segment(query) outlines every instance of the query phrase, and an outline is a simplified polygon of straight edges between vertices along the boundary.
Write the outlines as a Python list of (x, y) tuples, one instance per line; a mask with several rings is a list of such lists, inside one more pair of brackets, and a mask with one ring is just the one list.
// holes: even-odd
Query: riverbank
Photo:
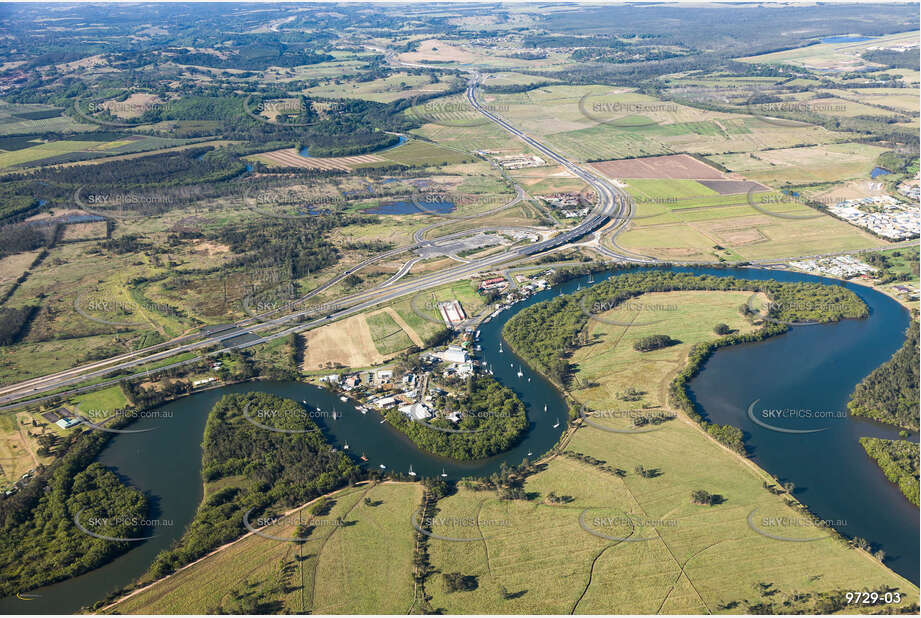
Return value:
[[(160, 585), (170, 579), (178, 577), (186, 571), (227, 549), (237, 545), (251, 536), (259, 534), (274, 527), (275, 523), (266, 523), (266, 524), (248, 532), (236, 539), (222, 545), (199, 558), (179, 568), (173, 572), (133, 590), (97, 610), (99, 614), (107, 613), (120, 604), (149, 590), (155, 586)], [(360, 481), (354, 485), (338, 489), (328, 494), (320, 496), (282, 513), (281, 517), (285, 518), (321, 501), (331, 499), (353, 487), (359, 487), (374, 483), (374, 481)], [(386, 483), (397, 483), (397, 481), (382, 481)]]
[[(256, 529), (178, 571), (128, 595), (107, 606), (104, 613), (139, 614), (199, 614), (214, 610), (241, 614), (236, 595), (249, 596), (264, 612), (271, 607), (274, 613), (283, 613), (284, 608), (293, 613), (368, 613), (375, 604), (387, 613), (404, 613), (412, 593), (411, 567), (414, 543), (413, 529), (409, 524), (411, 514), (419, 508), (423, 489), (420, 483), (384, 481), (359, 483), (328, 494), (289, 510), (269, 524)], [(366, 587), (351, 579), (360, 573)]]
[[(436, 478), (445, 473), (451, 482), (467, 476), (487, 476), (504, 464), (514, 466), (533, 452), (531, 459), (540, 458), (541, 464), (547, 466), (553, 481), (546, 481), (546, 476), (526, 481), (536, 487), (527, 489), (528, 493), (546, 494), (552, 490), (557, 495), (570, 495), (577, 499), (571, 504), (587, 503), (592, 506), (591, 496), (598, 496), (576, 478), (583, 468), (570, 468), (571, 461), (564, 465), (551, 453), (554, 446), (590, 454), (599, 459), (606, 459), (627, 470), (626, 486), (636, 491), (634, 484), (655, 486), (669, 477), (675, 479), (694, 473), (684, 481), (686, 487), (696, 489), (694, 478), (713, 484), (705, 489), (726, 495), (734, 509), (738, 510), (747, 503), (738, 501), (743, 494), (755, 499), (762, 494), (773, 495), (764, 489), (765, 478), (752, 469), (753, 462), (734, 455), (731, 460), (724, 460), (722, 465), (732, 467), (730, 461), (743, 462), (746, 469), (752, 473), (754, 484), (742, 493), (727, 493), (718, 486), (725, 482), (711, 478), (716, 460), (703, 460), (690, 466), (675, 459), (665, 467), (655, 465), (660, 457), (664, 461), (679, 453), (692, 453), (696, 462), (697, 452), (708, 454), (721, 453), (726, 450), (709, 439), (680, 447), (678, 442), (668, 436), (686, 423), (679, 414), (680, 422), (666, 422), (660, 430), (640, 436), (622, 436), (591, 427), (574, 428), (564, 425), (557, 430), (552, 427), (557, 416), (561, 420), (568, 418), (568, 393), (563, 395), (547, 380), (526, 363), (522, 363), (524, 376), (518, 377), (515, 370), (509, 367), (509, 360), (518, 361), (507, 348), (502, 355), (497, 350), (502, 325), (518, 311), (534, 303), (552, 298), (561, 292), (572, 292), (585, 281), (573, 280), (554, 289), (537, 295), (481, 326), (483, 340), (493, 343), (483, 346), (484, 360), (495, 367), (497, 380), (513, 389), (528, 407), (528, 415), (534, 425), (523, 442), (507, 454), (484, 461), (462, 465), (423, 454), (387, 423), (381, 424), (376, 413), (361, 414), (350, 405), (341, 403), (335, 395), (302, 383), (249, 382), (195, 394), (164, 405), (179, 419), (193, 420), (199, 417), (202, 428), (204, 424), (203, 411), (208, 401), (217, 399), (224, 392), (267, 391), (296, 401), (307, 400), (314, 406), (329, 410), (336, 406), (343, 414), (338, 421), (323, 424), (324, 437), (339, 450), (349, 443), (353, 454), (365, 453), (369, 458), (368, 467), (375, 468), (384, 463), (388, 471), (404, 474), (411, 464), (420, 476)], [(177, 440), (195, 450), (199, 449), (201, 433), (193, 428), (194, 422), (187, 426), (175, 425), (170, 429), (164, 425), (161, 429), (172, 432), (158, 437), (159, 432), (149, 432), (141, 443), (145, 445), (142, 451), (137, 450), (136, 443), (122, 436), (115, 440), (113, 446), (119, 452), (118, 456), (106, 455), (108, 463), (116, 464), (120, 473), (129, 478), (138, 486), (163, 498), (162, 508), (169, 513), (174, 513), (178, 500), (187, 500), (190, 517), (201, 495), (201, 483), (199, 474), (190, 472), (200, 466), (200, 455), (182, 470), (177, 469), (175, 479), (164, 474), (163, 463), (171, 463), (184, 447), (177, 446)], [(68, 586), (52, 586), (50, 590), (37, 590), (46, 597), (29, 603), (8, 604), (10, 614), (33, 608), (40, 613), (51, 610), (55, 613), (68, 613), (67, 604), (72, 607), (90, 603), (79, 600), (88, 597), (96, 601), (117, 586), (112, 583), (131, 575), (124, 565), (128, 562), (137, 566), (131, 568), (146, 569), (150, 562), (143, 564), (145, 555), (150, 555), (150, 550), (145, 548), (151, 541), (115, 562), (99, 570), (99, 578), (95, 579), (97, 572), (61, 583)], [(777, 337), (772, 339), (796, 341), (805, 336), (808, 344), (814, 346), (832, 359), (838, 358), (838, 350), (834, 347), (818, 345), (808, 337), (809, 333), (823, 329), (837, 329), (836, 325), (797, 328), (795, 335)], [(732, 513), (731, 522), (741, 521), (743, 527), (733, 531), (734, 538), (746, 538), (749, 534), (759, 536), (744, 523), (748, 512)], [(764, 278), (785, 276), (793, 281), (800, 276), (783, 273), (745, 270), (734, 276), (749, 278), (760, 275)], [(632, 467), (639, 465), (650, 467), (660, 467), (661, 475), (654, 478), (645, 478), (629, 473)], [(774, 343), (769, 341), (752, 346), (740, 346), (722, 351), (707, 363), (703, 375), (707, 374), (712, 363), (727, 352), (741, 348), (746, 352)], [(895, 325), (888, 329), (898, 331), (898, 323), (884, 312), (882, 321), (878, 322), (876, 309), (870, 319), (871, 324)], [(578, 522), (565, 519), (561, 523), (569, 535), (589, 534), (578, 527)], [(550, 522), (522, 520), (520, 530), (543, 530)], [(148, 449), (146, 445), (152, 437), (163, 443), (163, 453), (171, 453), (169, 458)], [(184, 494), (178, 496), (171, 486), (184, 483), (192, 473), (194, 486), (183, 489)], [(549, 580), (538, 582), (548, 592), (559, 591), (558, 585)], [(559, 604), (550, 598), (550, 605), (565, 614), (573, 605)], [(727, 590), (745, 594), (742, 585), (730, 581)], [(875, 350), (885, 338), (875, 333), (870, 339)], [(811, 559), (804, 562), (794, 554), (781, 559), (793, 560), (792, 564), (809, 564)], [(842, 586), (855, 584), (857, 579), (838, 578), (827, 581), (840, 581)], [(587, 435), (598, 434), (603, 440), (597, 444), (594, 437), (586, 447), (584, 440)], [(606, 476), (593, 477), (590, 484), (608, 483)], [(782, 505), (784, 497), (779, 495), (771, 498), (773, 506)], [(840, 382), (840, 370), (836, 369), (830, 374), (834, 377), (833, 384)], [(524, 601), (516, 608), (539, 607), (530, 604), (533, 599)], [(621, 489), (612, 494), (605, 493), (605, 500), (620, 496)], [(682, 506), (686, 497), (680, 489), (676, 496)], [(502, 605), (492, 609), (511, 611), (512, 605)], [(514, 592), (514, 582), (508, 581), (502, 585)], [(869, 582), (880, 581), (878, 575), (872, 575), (864, 581)], [(860, 561), (879, 566), (878, 560), (869, 559)], [(760, 572), (761, 566), (751, 565), (753, 574)], [(792, 510), (786, 516), (797, 519), (797, 511)], [(152, 420), (139, 428), (156, 427)], [(460, 556), (462, 565), (473, 556)], [(478, 495), (482, 499), (489, 494), (470, 494), (471, 500)], [(543, 410), (544, 403), (549, 403), (549, 411), (545, 414)], [(498, 595), (494, 584), (489, 584), (497, 599)], [(532, 549), (539, 554), (544, 549), (537, 546)], [(735, 380), (740, 385), (744, 383), (744, 378)], [(160, 466), (154, 467), (149, 462), (159, 462)], [(764, 385), (771, 386), (774, 382), (764, 381)], [(694, 432), (698, 441), (700, 429)], [(96, 594), (93, 590), (108, 588)], [(875, 474), (881, 475), (873, 463)], [(559, 509), (576, 507), (554, 506)], [(177, 517), (177, 522), (182, 526), (182, 519)], [(489, 516), (489, 508), (482, 513)], [(488, 568), (484, 573), (484, 581), (488, 574)], [(585, 607), (584, 602), (579, 605), (580, 610)], [(460, 606), (458, 610), (471, 611)], [(816, 278), (802, 277), (807, 281)], [(872, 362), (873, 358), (871, 354), (867, 361)], [(585, 425), (581, 420), (574, 424)], [(568, 597), (561, 593), (561, 600)], [(705, 406), (709, 414), (711, 406)], [(634, 504), (629, 501), (620, 505)], [(754, 455), (761, 454), (757, 448)], [(574, 482), (577, 487), (569, 489)], [(545, 598), (542, 590), (540, 598)], [(446, 536), (452, 536), (449, 530)], [(882, 566), (884, 572), (890, 572)], [(722, 392), (722, 387), (715, 392)], [(904, 501), (899, 493), (899, 500)]]
[[(681, 337), (680, 358), (670, 359), (659, 352), (654, 355), (630, 353), (626, 338), (637, 339), (647, 332), (627, 310), (621, 315), (613, 308), (590, 319), (586, 324), (588, 348), (575, 348), (571, 360), (578, 368), (573, 374), (573, 382), (597, 385), (579, 388), (578, 396), (542, 372), (564, 395), (574, 408), (582, 411), (573, 422), (578, 427), (591, 427), (600, 421), (603, 425), (612, 418), (632, 419), (640, 414), (634, 410), (610, 410), (625, 404), (611, 396), (615, 389), (629, 388), (630, 381), (617, 380), (616, 385), (605, 382), (603, 377), (629, 366), (632, 375), (642, 376), (644, 388), (658, 391), (651, 401), (642, 401), (648, 413), (673, 414), (683, 421), (692, 425), (705, 437), (757, 473), (760, 478), (779, 493), (783, 493), (780, 482), (745, 455), (741, 430), (711, 424), (699, 415), (686, 392), (686, 384), (720, 348), (760, 342), (788, 332), (789, 326), (760, 320), (757, 324), (747, 325), (740, 315), (733, 316), (738, 306), (744, 305), (757, 286), (751, 290), (740, 292), (665, 292), (645, 293), (624, 302), (640, 307), (674, 308), (674, 315), (655, 320), (656, 326), (648, 326)], [(713, 339), (709, 324), (693, 334), (687, 331), (687, 325), (699, 323), (702, 317), (696, 313), (706, 315), (714, 322), (724, 320), (730, 323), (734, 334)], [(506, 345), (533, 367), (539, 364), (523, 354), (509, 338), (503, 338)], [(611, 430), (624, 434), (644, 431), (628, 424), (613, 424)], [(786, 498), (796, 509), (814, 519), (819, 519), (808, 513), (806, 506), (787, 493)], [(658, 382), (649, 383), (660, 374), (655, 367), (665, 362), (673, 366)], [(600, 359), (608, 354), (631, 355), (629, 360), (610, 362)], [(707, 295), (732, 298), (711, 299), (709, 308)], [(609, 349), (606, 343), (607, 337), (616, 341)], [(725, 436), (733, 429), (738, 433), (729, 439)], [(633, 330), (641, 331), (628, 337)]]
[[(792, 374), (788, 380), (795, 383), (801, 376), (795, 376), (796, 367), (809, 356), (808, 366), (822, 373), (822, 389), (816, 390), (815, 384), (799, 387), (799, 393), (814, 391), (817, 395), (828, 394), (848, 398), (850, 391), (842, 392), (842, 357), (837, 352), (840, 347), (859, 347), (862, 351), (846, 361), (851, 365), (844, 373), (844, 383), (856, 383), (881, 361), (888, 360), (886, 349), (899, 344), (902, 334), (897, 326), (904, 319), (891, 305), (881, 304), (870, 296), (862, 299), (874, 307), (868, 320), (847, 320), (820, 326), (795, 326), (788, 333), (785, 326), (760, 343), (742, 341), (706, 358), (698, 358), (696, 363), (706, 375), (708, 399), (705, 403), (698, 399), (700, 393), (691, 393), (691, 403), (702, 406), (709, 422), (743, 428), (735, 431), (749, 448), (754, 463), (771, 478), (775, 488), (788, 485), (796, 495), (787, 497), (799, 505), (809, 504), (810, 519), (836, 519), (847, 513), (847, 523), (837, 527), (857, 544), (874, 554), (886, 556), (886, 561), (915, 573), (918, 561), (900, 550), (903, 546), (894, 531), (917, 536), (917, 514), (902, 509), (904, 498), (891, 495), (889, 484), (872, 462), (868, 462), (854, 439), (847, 438), (847, 445), (837, 443), (821, 450), (803, 451), (819, 461), (823, 452), (843, 452), (849, 466), (864, 485), (861, 490), (880, 494), (872, 506), (873, 516), (866, 510), (854, 510), (854, 502), (847, 498), (853, 494), (841, 491), (848, 483), (832, 488), (825, 482), (815, 485), (826, 466), (818, 461), (800, 464), (797, 468), (765, 466), (764, 452), (752, 438), (755, 432), (765, 432), (759, 425), (743, 422), (744, 412), (760, 399), (769, 399), (771, 392), (784, 390), (783, 380), (767, 379), (775, 362)], [(778, 346), (785, 351), (782, 357), (760, 364), (745, 363), (747, 374), (732, 370), (733, 377), (728, 380), (738, 391), (752, 393), (731, 408), (726, 407), (724, 368), (732, 367), (732, 363), (722, 362), (723, 355), (730, 353), (735, 357), (751, 355), (754, 350), (771, 349)], [(773, 278), (791, 282), (814, 281), (828, 284), (832, 281), (808, 275), (773, 271), (714, 269), (711, 274), (758, 280)], [(835, 509), (829, 509), (826, 499), (802, 499), (804, 492), (815, 486), (821, 487), (824, 493), (835, 496)], [(847, 424), (849, 431), (880, 437), (881, 428), (855, 421)], [(796, 479), (804, 468), (814, 481), (805, 487)], [(616, 403), (622, 408), (624, 404), (612, 399), (606, 404), (588, 401), (592, 408), (601, 409)], [(801, 351), (800, 337), (807, 337), (813, 348)], [(898, 526), (880, 524), (894, 516), (899, 520)], [(787, 402), (790, 407), (807, 407), (803, 401)], [(586, 401), (586, 392), (580, 386), (578, 400)], [(818, 435), (825, 437), (833, 435), (820, 426)], [(572, 360), (581, 367), (584, 360), (576, 354)], [(860, 287), (842, 285), (860, 295)], [(630, 369), (613, 367), (606, 374)], [(817, 402), (809, 401), (817, 409), (826, 409)], [(854, 333), (831, 335), (843, 329)], [(721, 406), (711, 405), (710, 400), (720, 401)], [(592, 383), (592, 376), (583, 376), (586, 382)], [(540, 327), (530, 327), (530, 332), (538, 332)], [(586, 349), (598, 349), (597, 342)], [(719, 364), (719, 371), (712, 368), (714, 362)], [(692, 375), (684, 381), (690, 383)]]

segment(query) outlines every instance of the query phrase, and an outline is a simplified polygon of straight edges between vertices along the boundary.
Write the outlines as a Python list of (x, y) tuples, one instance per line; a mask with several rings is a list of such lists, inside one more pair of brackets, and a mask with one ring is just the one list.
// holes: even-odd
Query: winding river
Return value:
[[(899, 348), (910, 317), (892, 298), (862, 286), (843, 284), (860, 295), (872, 310), (869, 319), (829, 325), (796, 327), (790, 333), (758, 343), (718, 351), (691, 385), (692, 393), (711, 421), (741, 426), (754, 459), (770, 473), (796, 484), (798, 497), (823, 519), (846, 519), (845, 535), (864, 537), (887, 553), (887, 565), (914, 582), (918, 582), (918, 512), (883, 476), (856, 441), (859, 436), (898, 437), (895, 429), (853, 418), (825, 421), (829, 430), (797, 436), (767, 429), (750, 421), (746, 411), (753, 400), (760, 399), (759, 406), (843, 410), (854, 385)], [(320, 419), (327, 441), (357, 457), (364, 453), (370, 466), (406, 473), (411, 465), (420, 476), (446, 475), (448, 479), (492, 473), (503, 463), (514, 465), (530, 455), (533, 460), (555, 445), (566, 425), (566, 407), (559, 392), (511, 353), (507, 346), (499, 352), (500, 329), (517, 311), (558, 294), (571, 292), (588, 282), (586, 276), (538, 293), (481, 326), (482, 360), (491, 367), (497, 380), (515, 391), (526, 405), (531, 428), (522, 443), (502, 455), (474, 462), (459, 462), (424, 454), (374, 412), (363, 414), (324, 390), (298, 382), (269, 382), (238, 384), (198, 393), (162, 406), (160, 418), (142, 419), (131, 427), (154, 431), (116, 436), (98, 459), (154, 498), (154, 517), (172, 522), (153, 531), (156, 536), (103, 567), (79, 577), (32, 591), (33, 600), (0, 599), (0, 613), (72, 613), (136, 579), (147, 569), (156, 554), (177, 539), (192, 518), (203, 493), (200, 478), (201, 439), (208, 410), (225, 394), (259, 390), (341, 413), (336, 420)], [(676, 268), (680, 271), (754, 279), (840, 283), (812, 276), (773, 270)], [(594, 275), (598, 282), (617, 272)]]

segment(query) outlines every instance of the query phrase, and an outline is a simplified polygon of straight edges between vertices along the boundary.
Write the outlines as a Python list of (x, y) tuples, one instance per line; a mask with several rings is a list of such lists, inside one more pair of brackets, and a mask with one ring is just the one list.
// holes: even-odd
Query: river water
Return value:
[[(842, 410), (855, 384), (898, 349), (909, 321), (907, 311), (887, 296), (860, 286), (844, 284), (859, 294), (872, 310), (869, 319), (829, 325), (796, 327), (789, 333), (760, 343), (719, 350), (691, 384), (692, 393), (711, 421), (742, 426), (755, 460), (772, 474), (795, 483), (798, 497), (822, 518), (847, 520), (843, 533), (866, 538), (886, 551), (888, 566), (917, 583), (918, 579), (918, 512), (885, 478), (856, 441), (859, 436), (897, 437), (894, 429), (852, 418), (827, 421), (831, 428), (823, 432), (793, 436), (763, 428), (746, 417), (747, 406), (757, 398), (763, 406)], [(193, 516), (202, 495), (200, 475), (201, 441), (208, 410), (225, 394), (261, 390), (340, 414), (335, 421), (326, 416), (317, 420), (330, 444), (355, 456), (366, 455), (369, 466), (405, 473), (412, 467), (419, 476), (445, 475), (450, 479), (495, 472), (503, 462), (514, 466), (530, 455), (533, 460), (554, 446), (566, 425), (566, 407), (559, 392), (499, 343), (502, 325), (520, 309), (589, 284), (587, 276), (536, 294), (481, 326), (482, 360), (493, 370), (497, 381), (515, 391), (525, 404), (531, 427), (523, 441), (508, 452), (486, 460), (458, 462), (423, 453), (373, 411), (363, 414), (325, 390), (297, 382), (268, 382), (239, 384), (203, 392), (163, 405), (159, 418), (141, 419), (130, 428), (154, 431), (116, 436), (98, 459), (153, 498), (155, 510), (151, 517), (169, 520), (173, 525), (152, 530), (154, 537), (105, 566), (77, 578), (31, 591), (37, 597), (27, 602), (14, 598), (0, 599), (0, 613), (72, 613), (136, 579), (149, 567), (155, 555), (178, 538)], [(678, 268), (684, 272), (755, 279), (839, 282), (796, 273), (747, 269)], [(601, 281), (617, 272), (594, 275), (594, 281)]]

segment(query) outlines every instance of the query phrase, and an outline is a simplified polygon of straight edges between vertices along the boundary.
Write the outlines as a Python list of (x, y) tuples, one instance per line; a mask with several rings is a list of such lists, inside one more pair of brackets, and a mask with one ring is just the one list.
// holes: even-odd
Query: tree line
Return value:
[[(805, 321), (830, 322), (846, 318), (860, 318), (868, 316), (868, 309), (856, 294), (841, 286), (815, 283), (784, 283), (773, 280), (761, 281), (685, 273), (656, 269), (620, 274), (590, 288), (532, 305), (512, 317), (503, 328), (503, 336), (521, 356), (534, 363), (558, 384), (567, 387), (574, 371), (568, 358), (584, 339), (580, 335), (588, 323), (590, 310), (594, 307), (613, 308), (634, 297), (649, 292), (663, 292), (683, 290), (744, 291), (765, 292), (773, 302), (767, 315), (776, 321), (768, 321), (757, 331), (747, 334), (730, 334), (711, 342), (694, 344), (690, 350), (688, 363), (673, 380), (669, 390), (670, 403), (681, 409), (717, 440), (740, 453), (744, 452), (743, 434), (738, 428), (728, 425), (711, 424), (700, 415), (697, 405), (691, 400), (686, 391), (687, 384), (713, 352), (720, 347), (761, 340), (785, 332), (788, 328), (783, 322)], [(752, 311), (747, 305), (743, 305), (744, 312)]]
[(578, 335), (587, 324), (592, 307), (613, 308), (632, 298), (645, 293), (688, 290), (741, 291), (764, 292), (772, 299), (769, 316), (779, 322), (809, 321), (830, 322), (846, 318), (864, 318), (869, 312), (859, 297), (842, 286), (811, 283), (783, 283), (772, 280), (760, 281), (684, 273), (657, 269), (624, 273), (583, 291), (557, 297), (522, 310), (507, 322), (502, 334), (529, 362), (533, 361), (558, 384), (566, 387), (573, 371), (567, 359), (578, 345)]
[(857, 385), (848, 404), (849, 413), (886, 423), (915, 430), (919, 428), (919, 368), (921, 361), (919, 351), (919, 321), (913, 321), (908, 328), (904, 344), (887, 362), (877, 368)]
[[(244, 515), (252, 509), (251, 518), (268, 517), (277, 509), (284, 510), (330, 492), (360, 477), (359, 470), (346, 455), (331, 448), (304, 408), (296, 402), (267, 393), (252, 392), (221, 397), (209, 413), (203, 440), (202, 479), (207, 484), (227, 479), (233, 482), (206, 496), (183, 536), (173, 547), (160, 553), (155, 559), (148, 572), (150, 578), (159, 578), (198, 558), (214, 548), (245, 534)], [(275, 429), (266, 429), (246, 419), (245, 414), (258, 423)]]
[(902, 492), (914, 505), (919, 506), (919, 461), (919, 444), (906, 440), (890, 440), (862, 437), (859, 441), (869, 456), (874, 459), (889, 481), (897, 485)]

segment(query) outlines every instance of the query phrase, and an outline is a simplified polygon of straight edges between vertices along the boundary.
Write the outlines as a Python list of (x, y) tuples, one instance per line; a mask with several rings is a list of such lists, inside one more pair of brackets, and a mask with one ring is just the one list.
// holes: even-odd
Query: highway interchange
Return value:
[[(560, 164), (594, 188), (598, 195), (598, 201), (590, 215), (577, 226), (552, 237), (418, 277), (408, 282), (397, 281), (410, 269), (406, 264), (389, 280), (372, 289), (342, 297), (333, 303), (308, 306), (307, 301), (368, 265), (412, 250), (421, 246), (482, 231), (496, 231), (510, 228), (475, 228), (428, 240), (423, 240), (424, 233), (444, 223), (432, 224), (413, 237), (417, 244), (397, 248), (371, 257), (345, 270), (299, 299), (259, 314), (250, 311), (251, 316), (216, 332), (189, 335), (122, 355), (14, 384), (0, 387), (0, 410), (20, 407), (23, 397), (34, 403), (100, 388), (135, 376), (122, 375), (78, 388), (63, 389), (115, 373), (122, 373), (184, 354), (202, 351), (202, 356), (215, 355), (232, 348), (246, 348), (341, 319), (394, 299), (452, 282), (495, 267), (567, 245), (613, 221), (615, 230), (628, 222), (632, 209), (630, 198), (608, 181), (588, 172), (518, 129), (483, 106), (477, 96), (480, 74), (474, 71), (465, 95), (472, 108), (550, 159)], [(647, 263), (653, 261), (620, 254), (605, 248), (603, 252), (606, 256), (626, 262)], [(201, 355), (150, 369), (150, 374), (198, 361)], [(526, 197), (520, 187), (516, 187), (516, 196), (510, 203), (477, 215), (481, 217), (512, 206)], [(276, 317), (272, 316), (292, 309), (297, 310)], [(244, 299), (246, 309), (251, 299)]]
[[(391, 278), (372, 289), (342, 296), (332, 303), (308, 305), (308, 301), (365, 267), (423, 247), (485, 231), (539, 231), (534, 228), (478, 227), (426, 240), (426, 233), (445, 224), (488, 215), (508, 208), (527, 198), (521, 187), (516, 186), (516, 196), (508, 203), (470, 217), (452, 217), (417, 230), (413, 237), (414, 244), (395, 248), (370, 257), (346, 269), (298, 299), (264, 310), (262, 306), (252, 307), (253, 298), (243, 299), (244, 310), (251, 316), (232, 324), (208, 329), (139, 350), (47, 375), (0, 387), (0, 411), (105, 387), (138, 376), (130, 371), (155, 363), (164, 363), (146, 371), (148, 375), (195, 362), (204, 357), (218, 355), (229, 349), (242, 349), (333, 322), (406, 295), (414, 294), (549, 251), (570, 245), (594, 232), (594, 238), (583, 244), (611, 260), (623, 263), (654, 264), (657, 260), (619, 250), (615, 237), (630, 222), (634, 209), (631, 197), (608, 180), (589, 172), (525, 133), (482, 105), (477, 95), (481, 74), (473, 70), (464, 96), (473, 109), (547, 158), (562, 166), (596, 191), (597, 201), (588, 216), (579, 224), (554, 236), (417, 277), (409, 281), (400, 281), (420, 258), (415, 256), (403, 264)], [(167, 359), (193, 353), (197, 356), (168, 363)], [(610, 247), (603, 245), (602, 234), (609, 241)], [(81, 387), (75, 386), (92, 380), (98, 381)], [(785, 260), (772, 260), (764, 264), (775, 264)], [(104, 379), (115, 372), (120, 375)]]

